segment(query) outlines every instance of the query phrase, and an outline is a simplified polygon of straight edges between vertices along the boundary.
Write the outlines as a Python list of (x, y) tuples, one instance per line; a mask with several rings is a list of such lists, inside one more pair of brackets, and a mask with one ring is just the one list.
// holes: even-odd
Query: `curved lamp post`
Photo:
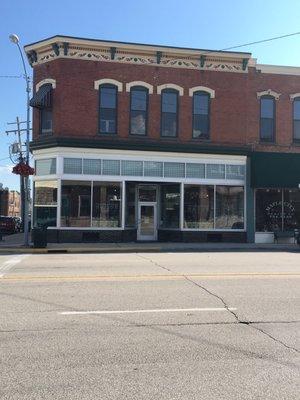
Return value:
[[(27, 73), (24, 57), (19, 43), (19, 37), (15, 34), (10, 34), (9, 38), (11, 42), (17, 45), (22, 61), (24, 72), (24, 77), (26, 81), (27, 105), (26, 131), (26, 162), (29, 166), (29, 153), (30, 131), (30, 83), (30, 79)], [(28, 176), (24, 176), (24, 184), (25, 196), (24, 203), (24, 245), (29, 246), (29, 204), (30, 197), (29, 178)]]

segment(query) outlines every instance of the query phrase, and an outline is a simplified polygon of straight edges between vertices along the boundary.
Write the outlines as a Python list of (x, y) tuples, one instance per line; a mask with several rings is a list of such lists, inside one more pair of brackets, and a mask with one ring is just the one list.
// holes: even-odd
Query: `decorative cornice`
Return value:
[(167, 89), (173, 89), (178, 91), (180, 96), (183, 96), (184, 94), (184, 88), (176, 84), (168, 83), (166, 84), (164, 84), (157, 86), (157, 94), (161, 94), (162, 90)]
[(271, 96), (275, 98), (275, 100), (279, 100), (279, 98), (281, 94), (274, 91), (270, 89), (267, 90), (259, 92), (257, 92), (257, 98), (261, 98), (263, 96)]
[(147, 88), (149, 92), (149, 94), (153, 94), (153, 85), (150, 84), (146, 82), (142, 81), (131, 81), (133, 82), (126, 83), (126, 92), (130, 92), (130, 89), (135, 86), (141, 86)]
[(192, 97), (195, 92), (200, 91), (206, 92), (209, 93), (211, 98), (214, 98), (215, 96), (215, 90), (212, 89), (204, 86), (197, 86), (189, 89), (189, 96)]
[(45, 84), (51, 84), (53, 89), (57, 88), (56, 87), (56, 80), (51, 78), (48, 78), (44, 79), (36, 84), (36, 91), (38, 91), (40, 87), (44, 85)]
[(117, 86), (119, 92), (122, 92), (123, 90), (123, 83), (119, 81), (112, 79), (99, 79), (101, 80), (94, 81), (94, 89), (98, 90), (100, 85), (107, 84), (109, 84)]
[(113, 62), (142, 65), (146, 65), (177, 68), (182, 68), (217, 71), (246, 73), (248, 69), (246, 60), (250, 59), (251, 54), (247, 53), (242, 53), (215, 51), (206, 51), (194, 49), (188, 49), (148, 45), (134, 44), (118, 42), (111, 42), (83, 39), (71, 38), (58, 36), (24, 47), (30, 63), (33, 66), (54, 60), (54, 59), (63, 58), (109, 62)]

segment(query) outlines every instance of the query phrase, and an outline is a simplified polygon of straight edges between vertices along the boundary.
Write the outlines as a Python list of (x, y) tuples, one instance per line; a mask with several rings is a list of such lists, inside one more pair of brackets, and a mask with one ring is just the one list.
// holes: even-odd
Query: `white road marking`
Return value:
[[(150, 313), (161, 313), (184, 312), (191, 312), (214, 311), (227, 311), (227, 309), (225, 308), (187, 308), (183, 309), (162, 309), (128, 310), (111, 310), (89, 311), (71, 311), (61, 312), (58, 314), (63, 315), (91, 315), (95, 314), (99, 315), (116, 314), (127, 314)], [(228, 308), (228, 310), (232, 310), (233, 311), (237, 309), (235, 308)]]
[(12, 268), (19, 263), (25, 258), (29, 256), (29, 254), (25, 254), (21, 255), (15, 256), (14, 257), (3, 263), (0, 267), (0, 278), (1, 278)]

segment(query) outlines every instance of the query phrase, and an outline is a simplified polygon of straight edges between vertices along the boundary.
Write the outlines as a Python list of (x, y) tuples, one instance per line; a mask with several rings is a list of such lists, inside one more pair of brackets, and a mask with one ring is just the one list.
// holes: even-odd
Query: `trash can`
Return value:
[(32, 235), (33, 247), (36, 248), (46, 248), (47, 246), (47, 228), (46, 226), (42, 226), (40, 227), (36, 227), (32, 229)]
[(295, 229), (294, 232), (294, 236), (296, 241), (299, 246), (300, 244), (300, 231), (299, 229)]

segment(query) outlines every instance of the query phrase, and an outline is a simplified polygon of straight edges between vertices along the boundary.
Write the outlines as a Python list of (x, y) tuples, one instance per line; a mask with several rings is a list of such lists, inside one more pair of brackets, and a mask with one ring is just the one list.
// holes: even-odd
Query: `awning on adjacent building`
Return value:
[(52, 85), (50, 84), (43, 84), (34, 95), (30, 101), (30, 105), (31, 107), (40, 108), (50, 108), (52, 105)]
[(300, 181), (300, 153), (286, 153), (264, 152), (254, 152), (251, 156), (251, 186), (254, 188), (280, 188), (299, 187)]

